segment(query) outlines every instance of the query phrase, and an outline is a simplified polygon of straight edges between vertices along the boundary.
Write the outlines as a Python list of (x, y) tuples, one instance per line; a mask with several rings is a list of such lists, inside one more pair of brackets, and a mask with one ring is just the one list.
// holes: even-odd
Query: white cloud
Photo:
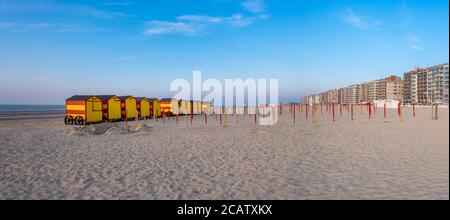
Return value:
[(36, 22), (24, 23), (10, 22), (0, 22), (0, 29), (15, 32), (21, 32), (38, 31), (61, 32), (104, 32), (109, 30), (96, 27), (87, 26), (83, 26), (75, 24), (63, 23), (58, 23)]
[(10, 0), (6, 1), (4, 0), (0, 0), (0, 11), (6, 12), (35, 13), (51, 13), (64, 15), (77, 16), (87, 16), (102, 19), (111, 19), (118, 18), (131, 17), (132, 16), (121, 12), (104, 10), (89, 6), (85, 5), (75, 4), (68, 4), (62, 3), (55, 1), (50, 1), (40, 2), (42, 1), (29, 0), (26, 4), (21, 1)]
[(266, 8), (265, 2), (262, 0), (246, 0), (242, 2), (242, 7), (247, 10), (251, 12), (256, 14), (263, 13), (265, 12), (265, 8)]
[(134, 3), (127, 1), (123, 2), (106, 2), (102, 4), (105, 6), (126, 6), (131, 5)]
[(367, 16), (364, 16), (356, 15), (350, 7), (347, 7), (345, 11), (345, 15), (343, 17), (343, 21), (354, 27), (361, 29), (370, 29), (375, 28), (381, 25), (381, 21), (378, 20)]
[(227, 17), (220, 17), (204, 15), (186, 15), (178, 16), (175, 21), (166, 21), (154, 20), (148, 22), (148, 28), (144, 32), (145, 35), (175, 34), (179, 34), (191, 36), (195, 36), (200, 34), (204, 31), (214, 26), (221, 25), (229, 26), (234, 27), (244, 27), (249, 25), (254, 22), (254, 17), (247, 17), (241, 14), (237, 14)]
[(407, 36), (407, 40), (410, 48), (414, 50), (424, 50), (424, 43), (420, 38), (413, 34), (408, 34)]

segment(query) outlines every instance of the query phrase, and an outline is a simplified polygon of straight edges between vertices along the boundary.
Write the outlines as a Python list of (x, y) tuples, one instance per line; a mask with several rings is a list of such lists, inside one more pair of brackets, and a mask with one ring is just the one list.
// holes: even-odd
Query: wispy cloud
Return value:
[(105, 6), (126, 6), (131, 5), (134, 3), (132, 2), (127, 1), (123, 2), (106, 2), (102, 4)]
[(342, 17), (343, 21), (352, 26), (361, 29), (372, 29), (377, 27), (381, 25), (382, 24), (380, 20), (365, 16), (355, 14), (351, 7), (346, 7), (344, 16)]
[(239, 13), (234, 14), (230, 16), (222, 16), (196, 15), (183, 15), (179, 16), (173, 21), (154, 20), (147, 22), (148, 25), (143, 35), (152, 36), (150, 35), (173, 34), (178, 34), (192, 36), (200, 35), (212, 28), (218, 25), (238, 28), (245, 27), (254, 23), (255, 21), (267, 18), (266, 11), (266, 5), (264, 0), (244, 0), (241, 4), (242, 8), (250, 12), (250, 15), (246, 15)]
[(173, 34), (179, 34), (191, 36), (195, 36), (202, 33), (208, 29), (218, 25), (223, 25), (233, 27), (244, 27), (249, 25), (253, 23), (255, 18), (245, 16), (241, 14), (237, 14), (227, 17), (222, 17), (203, 15), (184, 15), (177, 17), (175, 21), (166, 21), (154, 20), (148, 22), (148, 27), (143, 34), (148, 35)]
[(105, 32), (110, 30), (101, 28), (88, 26), (84, 26), (75, 24), (63, 23), (58, 23), (38, 22), (22, 23), (14, 22), (0, 22), (0, 30), (5, 30), (13, 32), (21, 32), (38, 31), (61, 32), (79, 32), (77, 33), (86, 32), (84, 33), (93, 32)]
[(73, 4), (67, 4), (54, 1), (35, 1), (31, 0), (25, 4), (21, 1), (11, 0), (0, 0), (0, 12), (6, 12), (29, 13), (51, 13), (72, 16), (87, 16), (102, 19), (108, 19), (130, 17), (131, 15), (126, 14), (122, 12), (114, 11), (104, 10), (89, 6), (85, 5)]
[(244, 9), (256, 14), (264, 13), (266, 9), (266, 5), (264, 1), (265, 0), (246, 0), (242, 2), (242, 6)]
[(407, 41), (409, 45), (410, 48), (414, 50), (424, 50), (424, 43), (420, 38), (413, 34), (408, 34), (407, 37)]

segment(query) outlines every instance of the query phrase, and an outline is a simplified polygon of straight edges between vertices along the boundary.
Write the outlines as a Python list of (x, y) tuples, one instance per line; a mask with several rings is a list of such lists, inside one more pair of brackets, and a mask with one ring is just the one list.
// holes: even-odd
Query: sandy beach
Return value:
[(233, 117), (228, 117), (227, 127), (222, 126), (210, 115), (206, 126), (200, 116), (195, 117), (193, 124), (186, 128), (184, 118), (179, 119), (179, 125), (172, 119), (159, 120), (154, 128), (152, 120), (130, 122), (128, 127), (123, 123), (104, 124), (85, 126), (65, 126), (62, 118), (7, 120), (0, 121), (0, 199), (449, 199), (449, 109), (440, 109), (438, 121), (432, 121), (430, 108), (417, 108), (417, 117), (412, 117), (411, 109), (405, 107), (403, 123), (397, 117), (395, 108), (388, 111), (388, 120), (383, 119), (382, 109), (378, 109), (373, 119), (360, 119), (359, 113), (355, 113), (355, 120), (351, 120), (349, 114), (345, 110), (342, 116), (336, 111), (337, 118), (336, 123), (324, 110), (317, 127), (313, 127), (310, 117), (306, 120), (304, 113), (298, 113), (295, 126), (286, 108), (277, 124), (271, 127), (254, 125), (252, 117), (240, 116), (237, 126)]

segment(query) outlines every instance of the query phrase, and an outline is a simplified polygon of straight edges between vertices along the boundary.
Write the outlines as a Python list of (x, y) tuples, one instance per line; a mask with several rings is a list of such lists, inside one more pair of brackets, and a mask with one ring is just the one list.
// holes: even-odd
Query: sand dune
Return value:
[(254, 125), (251, 117), (241, 116), (237, 125), (232, 117), (228, 118), (227, 127), (221, 127), (214, 116), (210, 116), (206, 126), (202, 117), (196, 117), (193, 125), (186, 129), (184, 117), (177, 126), (174, 119), (159, 120), (154, 128), (152, 120), (132, 122), (128, 125), (117, 123), (86, 126), (65, 126), (62, 118), (54, 119), (9, 120), (0, 122), (0, 199), (449, 199), (449, 126), (448, 109), (441, 109), (439, 121), (432, 121), (429, 108), (417, 108), (417, 117), (413, 118), (409, 109), (405, 109), (403, 124), (396, 116), (395, 110), (390, 110), (388, 120), (384, 120), (380, 108), (373, 119), (361, 121), (358, 114), (353, 122), (346, 111), (341, 117), (337, 112), (337, 122), (332, 122), (330, 115), (324, 112), (320, 119), (318, 127), (313, 127), (310, 118), (306, 120), (303, 113), (297, 116), (297, 124), (293, 125), (286, 109), (276, 126), (268, 127)]

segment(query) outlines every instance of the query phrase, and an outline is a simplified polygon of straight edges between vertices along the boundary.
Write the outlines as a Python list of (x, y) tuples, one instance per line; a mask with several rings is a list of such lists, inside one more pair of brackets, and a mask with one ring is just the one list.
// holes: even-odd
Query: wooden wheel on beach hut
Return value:
[(122, 120), (135, 120), (137, 117), (136, 98), (132, 96), (120, 96), (121, 108), (121, 114)]
[(177, 99), (173, 98), (164, 98), (160, 100), (161, 106), (161, 113), (166, 116), (170, 116), (177, 115), (179, 114), (178, 101)]
[(161, 117), (161, 107), (160, 100), (157, 98), (151, 98), (149, 99), (150, 105), (150, 116), (153, 117)]
[(77, 125), (87, 124), (101, 122), (102, 120), (102, 102), (98, 97), (94, 96), (76, 95), (66, 99), (66, 105), (65, 124), (70, 125), (76, 124)]
[(136, 106), (138, 113), (138, 118), (141, 119), (148, 119), (150, 116), (150, 102), (148, 98), (144, 97), (136, 97)]
[(119, 97), (114, 95), (98, 95), (100, 96), (96, 96), (102, 101), (103, 119), (105, 121), (117, 121), (121, 119), (122, 118), (121, 113), (121, 102)]

